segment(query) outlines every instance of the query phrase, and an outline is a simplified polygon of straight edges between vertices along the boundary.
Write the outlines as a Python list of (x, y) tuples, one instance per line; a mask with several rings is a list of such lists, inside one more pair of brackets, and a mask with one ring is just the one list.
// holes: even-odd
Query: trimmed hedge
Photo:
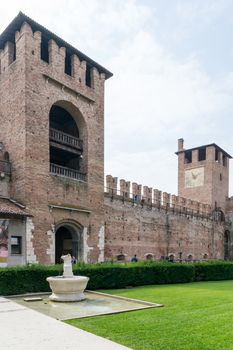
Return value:
[(222, 280), (226, 280), (233, 279), (233, 262), (217, 261), (209, 261), (211, 262), (206, 262), (198, 263), (194, 264), (195, 270), (195, 281), (209, 281)]
[[(185, 264), (162, 262), (147, 262), (116, 264), (107, 263), (101, 264), (79, 264), (74, 266), (74, 274), (86, 276), (90, 278), (87, 288), (92, 290), (101, 289), (106, 289), (123, 288), (129, 286), (134, 286), (160, 284), (185, 283), (196, 281), (221, 280), (228, 279), (233, 279), (233, 262), (214, 261), (216, 262), (208, 262), (189, 264)], [(50, 288), (46, 279), (49, 276), (56, 276), (62, 274), (62, 265), (33, 265), (29, 266), (0, 268), (0, 295), (9, 295), (38, 292), (49, 292)]]

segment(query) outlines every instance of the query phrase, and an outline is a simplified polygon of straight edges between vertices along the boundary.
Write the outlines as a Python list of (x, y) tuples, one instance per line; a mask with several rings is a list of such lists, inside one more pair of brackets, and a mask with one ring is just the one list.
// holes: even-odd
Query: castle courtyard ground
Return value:
[(206, 282), (198, 282), (186, 284), (162, 285), (138, 287), (130, 289), (112, 290), (107, 292), (112, 294), (164, 304), (163, 308), (150, 309), (115, 315), (68, 321), (69, 323), (85, 330), (107, 338), (130, 347), (136, 350), (217, 350), (228, 350), (233, 349), (233, 281)]

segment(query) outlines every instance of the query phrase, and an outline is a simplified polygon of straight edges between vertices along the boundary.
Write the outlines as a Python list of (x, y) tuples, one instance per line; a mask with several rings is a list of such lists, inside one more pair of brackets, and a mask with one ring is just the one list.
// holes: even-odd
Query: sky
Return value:
[[(232, 130), (233, 126), (232, 116), (233, 108), (233, 46), (230, 38), (233, 26), (233, 0), (75, 0), (38, 1), (30, 0), (9, 0), (0, 2), (0, 31), (1, 33), (20, 10), (68, 42), (112, 72), (114, 76), (106, 81), (105, 98), (105, 173), (130, 181), (135, 182), (175, 194), (177, 193), (177, 157), (174, 153), (177, 149), (177, 138), (184, 138), (184, 148), (190, 148), (214, 142), (229, 153), (233, 154)], [(230, 194), (233, 195), (233, 167), (231, 167), (230, 186)]]

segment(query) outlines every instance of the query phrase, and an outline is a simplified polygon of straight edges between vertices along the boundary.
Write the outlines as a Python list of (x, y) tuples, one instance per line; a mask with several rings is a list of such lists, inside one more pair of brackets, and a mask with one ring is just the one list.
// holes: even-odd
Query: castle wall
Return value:
[[(122, 190), (116, 187), (112, 189), (108, 187), (105, 196), (105, 260), (117, 259), (118, 255), (125, 255), (125, 259), (128, 260), (136, 253), (139, 259), (145, 260), (148, 254), (152, 255), (154, 259), (159, 259), (173, 254), (175, 260), (189, 260), (222, 259), (224, 255), (223, 239), (225, 224), (211, 218), (210, 211), (206, 211), (204, 206), (197, 202), (193, 204), (183, 198), (172, 196), (172, 202), (165, 202), (169, 199), (169, 194), (155, 190), (153, 196), (148, 195), (147, 188), (142, 194), (138, 193), (137, 196), (141, 196), (140, 200), (132, 193), (128, 193), (124, 196)], [(117, 185), (117, 179), (108, 175), (107, 185), (113, 184)], [(133, 189), (138, 188), (135, 183)], [(121, 179), (121, 185), (125, 182)]]

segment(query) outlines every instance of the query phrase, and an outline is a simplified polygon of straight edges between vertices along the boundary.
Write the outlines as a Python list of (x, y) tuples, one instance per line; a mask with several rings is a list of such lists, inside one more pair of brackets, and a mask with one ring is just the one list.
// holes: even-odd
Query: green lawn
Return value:
[(69, 320), (68, 323), (95, 334), (99, 335), (130, 347), (136, 350), (150, 350), (154, 349), (159, 350), (204, 350), (224, 350), (233, 349), (233, 281), (221, 281), (219, 282), (200, 282), (185, 284), (148, 286), (129, 289), (113, 290), (107, 291), (108, 293), (164, 304), (164, 308), (157, 308), (106, 316), (101, 316), (92, 318), (76, 320)]

